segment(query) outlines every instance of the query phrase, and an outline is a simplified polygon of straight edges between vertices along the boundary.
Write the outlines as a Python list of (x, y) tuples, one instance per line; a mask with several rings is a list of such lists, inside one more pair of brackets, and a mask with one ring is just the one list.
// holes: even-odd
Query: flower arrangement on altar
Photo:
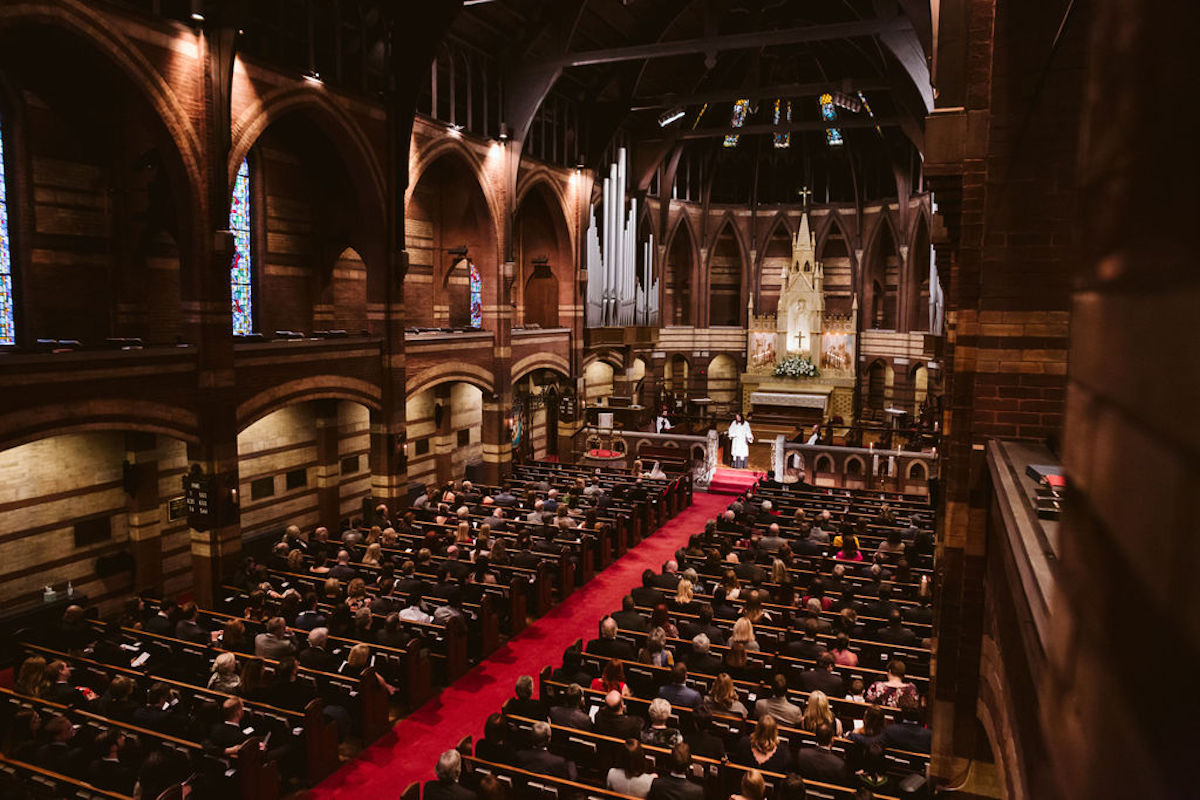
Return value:
[(808, 357), (799, 355), (792, 355), (775, 364), (773, 375), (778, 376), (792, 378), (805, 377), (814, 378), (819, 376), (819, 371), (817, 367)]

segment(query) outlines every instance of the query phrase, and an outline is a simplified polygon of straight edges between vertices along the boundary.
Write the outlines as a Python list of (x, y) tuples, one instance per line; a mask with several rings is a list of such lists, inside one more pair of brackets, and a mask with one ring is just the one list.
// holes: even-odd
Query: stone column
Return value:
[(134, 590), (146, 589), (161, 592), (163, 585), (163, 562), (162, 529), (164, 520), (159, 495), (159, 474), (157, 438), (153, 433), (129, 432), (125, 437), (126, 482), (128, 526), (130, 547), (135, 563)]
[(339, 424), (337, 400), (327, 399), (316, 401), (316, 440), (317, 458), (316, 481), (319, 515), (319, 524), (335, 529), (341, 518), (340, 495), (340, 443), (342, 434)]
[(436, 466), (436, 475), (439, 483), (463, 477), (454, 474), (453, 457), (456, 447), (452, 401), (452, 384), (437, 385), (433, 390), (434, 400), (435, 433), (431, 443)]

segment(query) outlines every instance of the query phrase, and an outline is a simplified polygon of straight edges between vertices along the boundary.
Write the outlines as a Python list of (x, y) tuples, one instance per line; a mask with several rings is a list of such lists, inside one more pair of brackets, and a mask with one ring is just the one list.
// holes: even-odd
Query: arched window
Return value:
[(470, 327), (475, 328), (482, 328), (483, 314), (482, 308), (483, 302), (482, 296), (483, 292), (481, 275), (473, 262), (469, 262), (470, 318)]
[(248, 160), (243, 160), (237, 172), (232, 198), (229, 226), (234, 237), (235, 251), (231, 268), (232, 319), (234, 335), (248, 335), (254, 332), (251, 239), (251, 198)]
[(7, 202), (7, 189), (2, 129), (0, 129), (0, 345), (15, 345), (15, 324), (13, 294), (13, 283), (11, 261), (11, 252), (8, 225)]

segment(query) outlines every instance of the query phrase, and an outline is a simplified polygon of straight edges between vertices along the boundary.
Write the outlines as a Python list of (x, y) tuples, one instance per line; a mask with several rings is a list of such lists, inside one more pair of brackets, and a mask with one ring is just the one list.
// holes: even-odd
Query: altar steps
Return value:
[(732, 495), (741, 495), (753, 487), (759, 479), (765, 477), (765, 473), (747, 469), (734, 469), (719, 467), (714, 472), (713, 477), (708, 488), (709, 493)]

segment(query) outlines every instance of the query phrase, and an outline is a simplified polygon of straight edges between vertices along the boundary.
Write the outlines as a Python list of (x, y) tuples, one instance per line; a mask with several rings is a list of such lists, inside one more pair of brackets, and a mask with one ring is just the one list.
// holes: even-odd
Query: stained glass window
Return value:
[(3, 141), (3, 132), (0, 128), (0, 345), (15, 345), (15, 326), (10, 242), (8, 225), (7, 204), (7, 190)]
[[(735, 128), (739, 128), (743, 126), (749, 109), (749, 98), (737, 99), (733, 107), (730, 126)], [(725, 147), (737, 147), (740, 138), (738, 134), (729, 134), (725, 136), (723, 143)]]
[[(837, 117), (837, 110), (834, 104), (832, 94), (828, 93), (823, 93), (818, 100), (820, 106), (822, 119), (827, 123), (836, 121)], [(826, 130), (826, 136), (827, 144), (832, 147), (843, 145), (843, 139), (841, 130), (837, 127), (828, 127)]]
[[(774, 109), (774, 123), (777, 127), (783, 121), (790, 123), (792, 119), (792, 105), (790, 100), (784, 101), (776, 98)], [(774, 147), (778, 149), (784, 149), (790, 147), (790, 132), (774, 133)]]
[(470, 315), (470, 325), (474, 328), (482, 328), (483, 318), (483, 298), (482, 279), (480, 274), (473, 262), (469, 262)]
[(234, 335), (248, 335), (253, 333), (253, 296), (252, 278), (250, 185), (248, 160), (243, 160), (237, 172), (232, 198), (230, 217), (230, 229), (234, 237), (235, 250), (231, 270), (232, 318)]

